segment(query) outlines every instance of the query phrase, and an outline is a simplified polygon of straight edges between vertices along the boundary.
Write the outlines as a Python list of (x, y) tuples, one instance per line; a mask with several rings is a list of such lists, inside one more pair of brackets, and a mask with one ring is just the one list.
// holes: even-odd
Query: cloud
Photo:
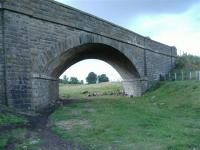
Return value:
[(101, 10), (100, 14), (106, 12), (109, 17), (110, 13), (114, 12), (119, 15), (124, 12), (127, 13), (131, 13), (132, 15), (136, 14), (136, 15), (140, 14), (151, 13), (177, 13), (186, 11), (190, 7), (198, 2), (197, 0), (191, 0), (187, 1), (179, 0), (57, 0), (57, 1), (73, 6), (82, 10), (86, 10), (90, 12), (94, 10), (96, 12)]
[(200, 35), (200, 30), (199, 26), (200, 22), (200, 13), (199, 15), (200, 4), (199, 4), (192, 7), (187, 11), (183, 13), (179, 14), (170, 14), (152, 15), (148, 15), (140, 16), (137, 20), (133, 20), (133, 24), (129, 27), (130, 29), (135, 30), (141, 34), (146, 35), (144, 36), (149, 36), (153, 39), (170, 45), (174, 45), (178, 48), (178, 52), (183, 51), (193, 54), (198, 55), (200, 55), (200, 41), (199, 43)]
[(196, 0), (185, 0), (187, 1), (179, 0), (56, 0), (58, 1), (74, 7), (81, 10), (85, 11), (94, 15), (105, 19), (114, 23), (125, 27), (129, 25), (131, 18), (135, 17), (136, 18), (141, 15), (147, 14), (151, 14), (156, 15), (154, 14), (173, 13), (180, 13), (185, 11), (188, 9), (198, 1)]

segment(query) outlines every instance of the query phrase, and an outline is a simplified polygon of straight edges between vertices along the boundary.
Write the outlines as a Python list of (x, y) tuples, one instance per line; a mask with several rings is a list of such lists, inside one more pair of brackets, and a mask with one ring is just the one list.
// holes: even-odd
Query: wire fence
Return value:
[(170, 72), (167, 74), (163, 76), (164, 75), (160, 75), (160, 80), (163, 81), (176, 81), (191, 80), (200, 80), (200, 71), (179, 71), (175, 72)]

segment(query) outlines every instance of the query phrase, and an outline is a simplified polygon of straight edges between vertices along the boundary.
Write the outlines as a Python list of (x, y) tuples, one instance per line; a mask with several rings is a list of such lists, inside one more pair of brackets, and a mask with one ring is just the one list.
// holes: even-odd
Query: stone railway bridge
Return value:
[(64, 71), (72, 65), (82, 60), (91, 58), (103, 60), (113, 66), (119, 73), (124, 80), (123, 84), (126, 93), (135, 96), (139, 96), (145, 92), (151, 85), (151, 81), (159, 80), (160, 74), (165, 74), (174, 66), (176, 58), (176, 48), (162, 44), (123, 28), (109, 22), (68, 6), (58, 3), (52, 0), (0, 0), (0, 103), (25, 111), (30, 110), (38, 110), (47, 107), (58, 99), (58, 78)]

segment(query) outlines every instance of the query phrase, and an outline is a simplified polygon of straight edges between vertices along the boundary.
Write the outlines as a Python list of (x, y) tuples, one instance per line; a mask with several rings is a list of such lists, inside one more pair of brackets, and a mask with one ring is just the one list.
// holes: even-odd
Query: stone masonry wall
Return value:
[[(2, 22), (4, 25), (4, 43), (0, 42), (0, 54), (4, 53), (2, 46), (4, 44), (6, 55), (6, 72), (4, 69), (4, 56), (0, 55), (0, 80), (4, 82), (0, 82), (0, 96), (4, 96), (5, 83), (7, 91), (7, 99), (9, 106), (24, 110), (33, 109), (39, 109), (51, 105), (58, 97), (58, 79), (52, 77), (48, 70), (56, 57), (60, 58), (59, 56), (65, 51), (75, 46), (79, 46), (85, 40), (94, 42), (107, 44), (115, 48), (125, 55), (133, 63), (142, 79), (141, 81), (132, 81), (124, 83), (130, 86), (131, 82), (143, 88), (138, 87), (138, 91), (143, 92), (147, 85), (147, 81), (158, 80), (160, 75), (168, 72), (175, 63), (176, 49), (172, 47), (153, 41), (135, 33), (113, 24), (88, 14), (75, 9), (50, 0), (11, 0), (6, 2), (5, 0), (3, 8), (4, 14), (3, 16), (4, 20), (0, 20), (0, 35), (2, 35)], [(80, 35), (88, 35), (88, 38), (82, 39)], [(4, 73), (6, 73), (7, 78), (5, 82)], [(57, 60), (56, 64), (63, 60)], [(0, 36), (0, 41), (2, 40), (2, 36)]]
[[(30, 60), (31, 57), (29, 49), (28, 38), (28, 30), (26, 22), (24, 19), (27, 19), (18, 14), (16, 19), (14, 19), (12, 13), (9, 12), (5, 10), (4, 13), (4, 26), (5, 24), (4, 33), (4, 39), (5, 37), (4, 43), (6, 54), (6, 74), (7, 78), (6, 82), (7, 88), (7, 101), (9, 106), (12, 107), (23, 110), (24, 109), (30, 109), (31, 105), (30, 100), (31, 102), (31, 82), (30, 78), (31, 68), (31, 64)], [(19, 24), (19, 22), (24, 22), (23, 24)]]

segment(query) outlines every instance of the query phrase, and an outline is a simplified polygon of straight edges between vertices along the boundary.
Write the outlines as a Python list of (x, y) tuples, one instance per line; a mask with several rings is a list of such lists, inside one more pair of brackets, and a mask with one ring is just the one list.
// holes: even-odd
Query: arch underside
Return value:
[(123, 80), (131, 80), (135, 79), (140, 78), (139, 74), (136, 69), (134, 65), (132, 63), (127, 57), (117, 50), (110, 46), (105, 45), (96, 43), (97, 44), (93, 44), (89, 43), (91, 44), (85, 44), (66, 51), (67, 52), (62, 53), (51, 65), (53, 66), (53, 69), (49, 70), (48, 74), (53, 77), (57, 78), (66, 70), (71, 66), (76, 63), (82, 60), (89, 59), (98, 59), (106, 62), (112, 66), (119, 73)]

